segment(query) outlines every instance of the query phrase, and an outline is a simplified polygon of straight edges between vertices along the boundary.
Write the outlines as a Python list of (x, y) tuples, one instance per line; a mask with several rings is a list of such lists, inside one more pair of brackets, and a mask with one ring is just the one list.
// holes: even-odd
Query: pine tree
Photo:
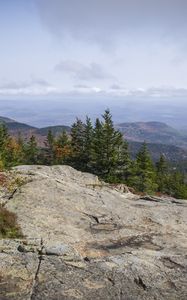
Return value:
[(45, 143), (46, 149), (47, 150), (45, 156), (46, 156), (45, 159), (47, 164), (52, 165), (54, 164), (55, 159), (54, 154), (54, 150), (55, 138), (53, 134), (51, 129), (48, 130), (47, 139)]
[(21, 164), (25, 164), (25, 148), (26, 146), (23, 138), (21, 133), (19, 131), (17, 139), (17, 143), (19, 148), (19, 163)]
[(159, 160), (156, 164), (156, 179), (158, 187), (158, 192), (164, 193), (168, 193), (168, 178), (169, 180), (168, 173), (169, 173), (168, 164), (163, 154), (161, 155)]
[(38, 160), (37, 161), (38, 155), (38, 149), (36, 139), (34, 135), (32, 135), (27, 145), (26, 150), (26, 155), (27, 163), (30, 164), (37, 164)]
[(109, 180), (118, 176), (118, 169), (121, 163), (120, 154), (122, 154), (121, 150), (124, 149), (123, 146), (124, 144), (122, 135), (119, 131), (115, 130), (114, 125), (112, 119), (112, 115), (111, 115), (109, 110), (107, 109), (104, 114), (103, 117), (104, 120), (102, 125), (103, 129), (103, 140), (104, 148), (103, 159), (104, 171), (106, 175), (106, 179)]
[(63, 131), (58, 137), (56, 140), (55, 144), (62, 148), (70, 144), (69, 138), (67, 133), (64, 129)]
[(170, 175), (169, 184), (168, 188), (169, 192), (170, 195), (176, 198), (183, 199), (187, 199), (187, 185), (185, 181), (185, 178), (183, 174), (177, 171), (176, 171), (171, 174)]
[(1, 124), (0, 127), (0, 151), (3, 151), (6, 145), (7, 141), (9, 137), (8, 131), (6, 126), (4, 125), (6, 124)]
[(108, 181), (116, 181), (119, 174), (119, 170), (121, 166), (121, 156), (120, 154), (123, 147), (123, 143), (124, 143), (122, 135), (119, 131), (115, 130), (112, 119), (112, 117), (109, 110), (106, 110), (103, 116), (103, 122), (100, 122), (98, 118), (95, 125), (93, 138), (92, 147), (91, 164), (94, 172), (103, 178)]
[(90, 163), (91, 159), (92, 145), (93, 139), (93, 135), (94, 133), (92, 124), (91, 120), (87, 115), (86, 120), (85, 128), (84, 139), (84, 163), (85, 167), (84, 170), (86, 171), (90, 171), (91, 169)]
[(154, 166), (149, 153), (147, 147), (146, 143), (144, 143), (141, 148), (139, 152), (133, 165), (133, 172), (129, 182), (137, 191), (144, 192), (152, 193), (156, 191), (157, 187), (156, 180), (156, 175)]
[(1, 124), (0, 127), (0, 168), (3, 169), (5, 167), (6, 168), (8, 164), (7, 160), (6, 156), (7, 158), (7, 147), (10, 137), (8, 133), (7, 126), (6, 128), (5, 124)]
[(85, 142), (85, 125), (81, 120), (77, 118), (76, 122), (72, 125), (71, 130), (71, 146), (72, 150), (71, 165), (76, 168), (82, 170), (86, 169), (85, 168), (84, 152)]
[(17, 142), (18, 144), (23, 151), (24, 148), (24, 140), (20, 132), (18, 133)]
[(129, 146), (127, 141), (125, 139), (122, 144), (119, 148), (118, 161), (118, 179), (122, 182), (128, 183), (128, 180), (131, 175), (132, 171), (132, 161), (130, 157)]
[(99, 176), (103, 175), (103, 157), (104, 145), (103, 134), (103, 130), (102, 125), (99, 119), (97, 117), (95, 124), (94, 130), (93, 132), (93, 136), (91, 144), (91, 150), (90, 165), (91, 171), (95, 174), (99, 175)]

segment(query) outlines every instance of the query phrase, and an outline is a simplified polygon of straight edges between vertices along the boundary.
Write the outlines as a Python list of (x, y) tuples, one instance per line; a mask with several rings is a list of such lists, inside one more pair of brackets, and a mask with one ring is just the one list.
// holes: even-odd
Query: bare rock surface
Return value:
[(78, 299), (91, 300), (95, 299), (110, 300), (116, 299), (127, 300), (145, 299), (162, 300), (187, 299), (187, 201), (168, 198), (142, 197), (131, 194), (125, 186), (110, 186), (100, 182), (96, 176), (79, 172), (68, 166), (56, 166), (52, 167), (40, 166), (22, 166), (14, 169), (11, 176), (22, 176), (22, 185), (14, 191), (12, 197), (1, 196), (1, 202), (5, 201), (6, 208), (16, 213), (24, 235), (24, 239), (16, 240), (0, 240), (0, 300), (57, 300), (65, 299), (69, 300)]

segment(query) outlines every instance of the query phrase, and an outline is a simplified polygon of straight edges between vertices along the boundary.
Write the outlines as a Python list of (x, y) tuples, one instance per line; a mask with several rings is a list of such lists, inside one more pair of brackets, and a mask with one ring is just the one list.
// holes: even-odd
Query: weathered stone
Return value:
[(0, 240), (0, 300), (6, 299), (15, 300), (61, 300), (65, 299), (69, 300), (78, 299), (91, 300), (95, 299), (108, 300), (118, 299), (125, 300), (180, 300), (187, 300), (187, 201), (168, 198), (148, 197), (141, 197), (131, 194), (125, 186), (111, 186), (100, 182), (96, 176), (79, 172), (68, 166), (56, 166), (52, 167), (40, 166), (22, 166), (14, 169), (11, 176), (18, 174), (25, 179), (24, 183), (6, 204), (7, 208), (16, 213), (24, 236), (24, 240)]

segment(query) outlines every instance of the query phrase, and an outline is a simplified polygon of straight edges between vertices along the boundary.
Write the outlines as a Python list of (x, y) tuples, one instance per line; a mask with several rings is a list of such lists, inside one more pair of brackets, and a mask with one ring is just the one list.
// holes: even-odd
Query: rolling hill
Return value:
[(68, 126), (58, 125), (60, 126), (50, 126), (42, 128), (40, 128), (36, 130), (37, 134), (39, 134), (43, 136), (47, 136), (49, 130), (51, 130), (52, 134), (54, 134), (56, 136), (60, 135), (63, 131), (70, 132), (71, 128)]
[(23, 131), (27, 132), (31, 130), (36, 130), (36, 128), (27, 124), (21, 123), (9, 118), (4, 117), (0, 117), (0, 122), (1, 124), (5, 124), (9, 131), (13, 133), (20, 132), (18, 131), (23, 132), (25, 132)]
[(0, 124), (5, 124), (8, 130), (10, 135), (14, 136), (18, 136), (18, 134), (21, 134), (24, 139), (28, 139), (32, 135), (34, 134), (36, 137), (38, 142), (42, 145), (43, 145), (44, 140), (45, 140), (49, 130), (51, 130), (54, 135), (57, 136), (63, 131), (66, 130), (64, 131), (70, 132), (70, 127), (68, 126), (58, 125), (60, 126), (50, 126), (42, 128), (38, 128), (31, 126), (27, 124), (18, 122), (9, 118), (4, 117), (0, 117)]
[[(167, 160), (171, 162), (175, 165), (177, 164), (178, 165), (180, 164), (182, 168), (182, 164), (186, 165), (185, 168), (187, 169), (186, 167), (187, 165), (187, 150), (184, 149), (177, 146), (172, 145), (168, 145), (155, 143), (147, 143), (147, 146), (152, 158), (155, 162), (158, 161), (159, 158), (162, 153), (167, 159)], [(130, 152), (132, 153), (132, 158), (134, 159), (139, 151), (142, 145), (142, 143), (140, 142), (128, 141), (129, 145)]]
[(173, 145), (181, 147), (187, 149), (187, 133), (182, 133), (164, 123), (158, 122), (135, 122), (133, 123), (124, 123), (116, 125), (116, 128), (121, 131), (126, 139), (130, 141), (138, 142), (142, 142), (146, 141), (148, 143), (171, 145)]

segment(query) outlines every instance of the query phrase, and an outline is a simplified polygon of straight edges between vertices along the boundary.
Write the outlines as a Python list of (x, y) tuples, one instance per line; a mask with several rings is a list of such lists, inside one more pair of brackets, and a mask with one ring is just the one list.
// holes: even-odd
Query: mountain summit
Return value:
[(177, 200), (172, 198), (144, 197), (131, 194), (124, 185), (110, 185), (98, 180), (97, 176), (91, 174), (79, 172), (68, 166), (21, 166), (14, 169), (9, 175), (12, 179), (12, 193), (5, 190), (1, 192), (1, 203), (10, 211), (17, 214), (19, 224), (22, 230), (24, 239), (0, 240), (1, 299), (17, 300), (62, 299), (72, 300), (77, 299), (91, 300), (96, 299), (105, 300), (124, 299), (186, 300), (187, 262), (185, 254), (187, 247), (187, 224), (186, 220), (187, 204), (184, 200)]

